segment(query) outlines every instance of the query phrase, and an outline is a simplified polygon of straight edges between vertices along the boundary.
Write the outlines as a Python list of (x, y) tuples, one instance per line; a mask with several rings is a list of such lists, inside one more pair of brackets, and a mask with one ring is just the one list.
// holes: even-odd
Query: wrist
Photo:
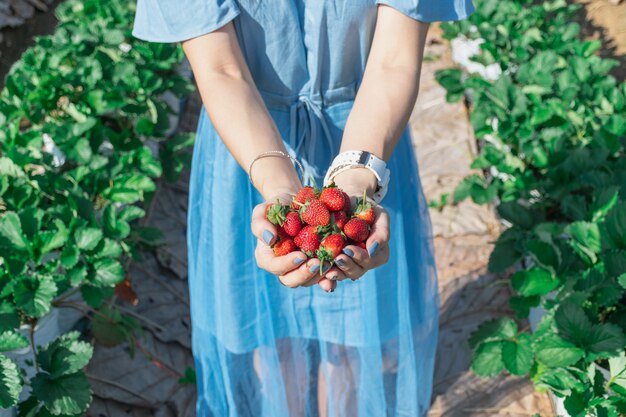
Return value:
[(371, 197), (377, 189), (378, 183), (377, 179), (373, 172), (366, 168), (355, 167), (339, 173), (333, 178), (336, 185), (349, 195), (354, 196), (362, 196), (365, 189), (366, 194)]
[(258, 161), (255, 167), (255, 179), (254, 184), (258, 184), (256, 188), (266, 200), (280, 194), (290, 194), (295, 195), (301, 187), (301, 182), (293, 165), (288, 159), (278, 158), (265, 158)]

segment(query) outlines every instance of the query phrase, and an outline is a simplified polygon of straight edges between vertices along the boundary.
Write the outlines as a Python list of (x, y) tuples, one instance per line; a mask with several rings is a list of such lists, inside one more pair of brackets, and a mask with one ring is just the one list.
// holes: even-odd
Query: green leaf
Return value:
[(36, 276), (22, 276), (15, 284), (13, 291), (14, 298), (16, 306), (30, 316), (35, 317), (40, 317), (50, 311), (51, 306), (51, 302), (56, 295), (57, 291), (57, 287), (52, 277), (45, 275), (38, 275)]
[(80, 333), (77, 331), (70, 331), (54, 340), (38, 351), (37, 360), (41, 368), (49, 373), (51, 377), (57, 377), (63, 375), (71, 374), (78, 371), (87, 365), (93, 354), (93, 347), (89, 343), (78, 340)]
[(506, 317), (500, 317), (482, 323), (470, 336), (468, 341), (471, 348), (473, 349), (481, 343), (488, 341), (508, 339), (514, 338), (517, 334), (517, 326), (514, 321)]
[(79, 371), (75, 373), (60, 376), (55, 378), (45, 373), (38, 373), (32, 380), (32, 387), (34, 395), (40, 400), (51, 413), (55, 415), (62, 414), (71, 414), (82, 413), (86, 411), (90, 404), (92, 399), (92, 392), (88, 381), (84, 373)]
[(580, 306), (569, 303), (563, 303), (558, 308), (555, 315), (555, 322), (560, 335), (579, 346), (584, 346), (587, 339), (592, 328), (592, 324), (582, 308)]
[(540, 221), (532, 211), (516, 202), (504, 202), (497, 206), (497, 210), (499, 215), (513, 224), (523, 229), (531, 229), (536, 223)]
[(119, 215), (119, 219), (129, 222), (136, 219), (143, 218), (146, 213), (142, 208), (135, 206), (126, 206), (120, 210)]
[(122, 266), (118, 261), (111, 259), (101, 259), (93, 263), (94, 270), (91, 280), (92, 284), (99, 286), (110, 286), (116, 284), (124, 279), (124, 270)]
[(618, 326), (608, 323), (604, 323), (602, 324), (594, 325), (589, 335), (589, 349), (594, 352), (598, 353), (607, 352), (614, 352), (618, 350), (623, 349), (626, 344), (626, 340), (622, 331)]
[(573, 239), (567, 242), (579, 255), (586, 262), (591, 265), (597, 263), (597, 254), (600, 252), (601, 248), (600, 232), (597, 224), (593, 223), (579, 221), (571, 224), (565, 228), (565, 232), (570, 234)]
[(617, 278), (618, 282), (622, 287), (626, 289), (626, 273), (623, 273)]
[(8, 300), (0, 301), (0, 331), (13, 330), (20, 326), (20, 319), (18, 313), (14, 304)]
[(29, 248), (29, 243), (22, 230), (19, 216), (14, 212), (7, 212), (0, 217), (0, 246), (4, 246), (16, 251), (27, 251)]
[(41, 239), (42, 244), (40, 248), (42, 254), (47, 253), (64, 245), (68, 237), (68, 231), (64, 224), (61, 221), (57, 220), (55, 222), (57, 229), (53, 231), (42, 232), (41, 231), (39, 235)]
[(610, 378), (608, 382), (608, 387), (613, 389), (621, 393), (621, 395), (626, 396), (626, 356), (623, 351), (616, 357), (612, 357), (608, 359), (609, 364), (610, 374)]
[(623, 201), (616, 204), (608, 213), (605, 218), (603, 230), (607, 237), (616, 248), (626, 248), (626, 201)]
[(0, 407), (4, 408), (8, 408), (16, 405), (19, 399), (19, 396), (22, 390), (23, 382), (19, 368), (13, 361), (4, 355), (0, 354)]
[(538, 240), (531, 240), (526, 242), (526, 248), (532, 257), (539, 265), (557, 270), (561, 262), (561, 256), (557, 247), (552, 244)]
[(0, 335), (0, 352), (10, 351), (23, 348), (28, 346), (29, 344), (28, 340), (23, 335), (19, 333), (14, 330), (4, 330)]
[(79, 259), (79, 255), (80, 255), (79, 251), (77, 247), (72, 245), (65, 246), (60, 255), (60, 261), (62, 266), (67, 269), (71, 268), (76, 265)]
[(84, 227), (77, 230), (74, 235), (76, 243), (79, 249), (84, 250), (91, 250), (95, 248), (102, 238), (102, 230), (95, 228)]
[(502, 357), (504, 365), (509, 372), (514, 375), (525, 375), (529, 372), (533, 362), (533, 354), (529, 334), (521, 333), (517, 341), (503, 341), (502, 350)]
[(486, 342), (479, 345), (474, 354), (471, 368), (476, 375), (481, 376), (494, 376), (500, 373), (504, 368), (504, 363), (502, 357), (502, 351), (503, 341), (492, 341), (490, 342)]
[(559, 285), (559, 280), (554, 278), (550, 272), (538, 267), (534, 267), (527, 270), (519, 271), (512, 276), (512, 286), (515, 291), (519, 292), (522, 296), (545, 295), (547, 294)]
[(547, 335), (540, 339), (535, 344), (535, 350), (537, 359), (545, 365), (549, 367), (564, 367), (575, 364), (577, 362), (583, 357), (584, 351), (573, 344), (563, 339), (555, 334), (548, 333)]
[(92, 285), (86, 283), (80, 286), (80, 291), (83, 298), (86, 303), (90, 306), (98, 309), (102, 306), (103, 302), (113, 296), (114, 292), (114, 287), (100, 287)]
[(538, 387), (547, 387), (553, 391), (563, 396), (569, 396), (578, 383), (578, 381), (572, 373), (562, 368), (556, 367), (551, 369), (547, 369), (540, 377), (538, 383)]

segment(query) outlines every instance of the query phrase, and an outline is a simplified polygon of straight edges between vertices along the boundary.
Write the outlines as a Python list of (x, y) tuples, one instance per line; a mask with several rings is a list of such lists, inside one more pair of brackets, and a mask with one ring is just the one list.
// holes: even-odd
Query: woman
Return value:
[[(140, 39), (162, 42), (181, 42), (189, 60), (203, 101), (191, 171), (188, 222), (189, 276), (193, 346), (198, 388), (197, 415), (201, 417), (373, 416), (425, 416), (430, 400), (438, 321), (438, 296), (428, 209), (422, 190), (407, 125), (416, 98), (428, 21), (464, 19), (474, 9), (468, 0), (139, 0), (133, 34)], [(337, 166), (336, 155), (349, 159), (345, 151), (365, 151), (357, 154), (377, 163), (378, 170), (365, 168), (353, 159), (333, 180), (353, 198), (365, 192), (378, 202), (381, 190), (387, 194), (380, 205), (375, 203), (377, 218), (365, 249), (349, 245), (330, 269), (298, 252), (276, 258), (270, 246), (276, 239), (276, 228), (263, 217), (266, 202), (289, 201), (302, 185), (290, 156), (304, 164), (304, 177), (321, 184), (328, 169)], [(378, 178), (385, 168), (391, 173), (388, 187)]]

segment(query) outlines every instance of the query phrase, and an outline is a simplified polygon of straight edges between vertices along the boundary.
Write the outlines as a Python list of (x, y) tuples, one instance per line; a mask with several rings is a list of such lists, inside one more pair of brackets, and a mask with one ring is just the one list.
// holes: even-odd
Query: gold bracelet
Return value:
[(254, 182), (252, 176), (252, 168), (255, 162), (260, 159), (265, 157), (272, 156), (278, 156), (290, 159), (294, 164), (296, 166), (300, 169), (302, 176), (304, 175), (304, 171), (303, 167), (299, 161), (295, 158), (288, 154), (282, 151), (278, 150), (273, 150), (271, 151), (267, 151), (260, 154), (250, 163), (248, 170), (248, 175), (253, 186), (254, 186)]

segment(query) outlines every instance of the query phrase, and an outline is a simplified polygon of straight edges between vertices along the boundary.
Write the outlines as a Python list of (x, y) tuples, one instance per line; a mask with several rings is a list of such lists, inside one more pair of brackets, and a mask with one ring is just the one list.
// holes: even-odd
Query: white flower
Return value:
[(52, 165), (55, 167), (59, 167), (63, 165), (66, 161), (66, 157), (63, 152), (59, 149), (50, 135), (44, 132), (43, 137), (43, 143), (42, 151), (51, 154), (53, 157)]
[(119, 49), (124, 53), (126, 54), (127, 53), (132, 49), (132, 46), (129, 44), (125, 42), (124, 42), (119, 45)]

